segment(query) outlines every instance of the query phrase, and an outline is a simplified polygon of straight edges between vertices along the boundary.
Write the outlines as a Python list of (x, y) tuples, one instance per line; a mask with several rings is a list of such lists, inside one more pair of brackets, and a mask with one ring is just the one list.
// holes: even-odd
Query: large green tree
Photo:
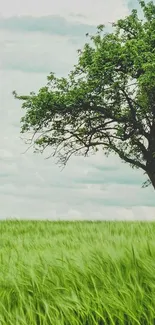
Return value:
[(65, 165), (72, 154), (86, 155), (101, 148), (106, 155), (112, 152), (117, 154), (123, 161), (138, 169), (142, 169), (148, 177), (145, 186), (151, 183), (155, 189), (155, 5), (151, 2), (139, 1), (144, 15), (143, 19), (140, 19), (136, 10), (132, 10), (131, 14), (124, 19), (119, 20), (113, 24), (111, 33), (105, 33), (104, 25), (98, 26), (96, 34), (92, 36), (87, 34), (89, 41), (79, 53), (78, 63), (69, 74), (67, 78), (57, 78), (52, 72), (48, 77), (47, 85), (39, 90), (37, 94), (32, 92), (27, 96), (20, 96), (14, 91), (15, 97), (23, 101), (22, 106), (25, 110), (25, 114), (21, 120), (21, 132), (31, 134), (31, 144), (42, 153), (47, 147), (51, 147), (52, 156), (57, 156), (59, 161)]

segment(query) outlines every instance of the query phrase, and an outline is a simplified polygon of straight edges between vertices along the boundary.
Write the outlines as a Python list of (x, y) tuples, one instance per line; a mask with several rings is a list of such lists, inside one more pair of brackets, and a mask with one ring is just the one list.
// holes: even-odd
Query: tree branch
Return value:
[(125, 161), (126, 162), (132, 165), (142, 169), (146, 171), (146, 166), (138, 161), (129, 157), (127, 157), (123, 151), (119, 149), (113, 144), (112, 143), (112, 147), (115, 153), (116, 152), (119, 156), (119, 157)]

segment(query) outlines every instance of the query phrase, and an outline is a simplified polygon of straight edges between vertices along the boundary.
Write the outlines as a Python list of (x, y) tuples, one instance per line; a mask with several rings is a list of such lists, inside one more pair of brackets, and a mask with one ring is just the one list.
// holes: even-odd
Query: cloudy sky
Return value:
[(77, 49), (82, 47), (86, 40), (85, 36), (86, 32), (94, 33), (97, 24), (107, 24), (128, 15), (131, 9), (138, 6), (136, 1), (118, 0), (80, 0), (76, 1), (70, 0), (39, 0), (13, 0), (1, 0), (0, 13), (0, 110), (1, 114), (0, 127), (0, 218), (55, 219), (150, 219), (155, 216), (155, 205), (154, 192), (152, 188), (142, 189), (141, 186), (145, 178), (142, 172), (133, 170), (114, 156), (107, 158), (101, 153), (89, 158), (72, 158), (65, 169), (61, 171), (54, 160), (46, 160), (43, 156), (33, 154), (32, 150), (24, 154), (27, 147), (20, 138), (20, 119), (22, 115), (21, 102), (15, 101), (11, 93), (15, 89), (18, 93), (26, 94), (33, 90), (36, 91), (46, 84), (46, 77), (52, 71), (59, 76), (65, 76), (77, 61)]

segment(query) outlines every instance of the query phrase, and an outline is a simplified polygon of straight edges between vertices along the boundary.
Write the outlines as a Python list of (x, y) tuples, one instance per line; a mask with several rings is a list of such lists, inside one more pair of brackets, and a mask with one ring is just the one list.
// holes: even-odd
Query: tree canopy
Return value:
[(33, 92), (26, 96), (20, 96), (14, 91), (14, 96), (23, 101), (22, 106), (26, 111), (21, 120), (21, 133), (31, 133), (31, 143), (37, 151), (43, 152), (47, 147), (51, 147), (51, 155), (57, 156), (59, 162), (64, 165), (72, 155), (87, 155), (102, 148), (104, 153), (108, 155), (113, 152), (119, 156), (121, 160), (129, 164), (134, 168), (141, 168), (148, 177), (148, 181), (144, 182), (146, 187), (150, 182), (155, 189), (155, 67), (155, 5), (151, 2), (139, 1), (144, 15), (143, 19), (139, 18), (137, 10), (132, 10), (131, 14), (123, 19), (120, 19), (112, 25), (112, 32), (106, 33), (104, 25), (99, 25), (95, 35), (87, 35), (89, 40), (79, 52), (78, 61), (66, 78), (57, 78), (53, 72), (49, 74), (46, 86), (41, 88), (37, 94)]

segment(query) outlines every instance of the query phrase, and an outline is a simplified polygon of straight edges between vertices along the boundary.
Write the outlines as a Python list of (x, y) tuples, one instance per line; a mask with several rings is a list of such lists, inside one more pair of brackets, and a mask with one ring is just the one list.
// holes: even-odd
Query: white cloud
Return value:
[(25, 1), (26, 0), (15, 0), (12, 2), (9, 0), (1, 0), (1, 5), (0, 14), (4, 16), (25, 15), (39, 16), (46, 15), (59, 15), (67, 18), (72, 21), (74, 20), (84, 23), (86, 22), (92, 24), (100, 24), (106, 22), (115, 20), (123, 16), (128, 14), (128, 9), (123, 0), (117, 0), (117, 5), (115, 0), (104, 1), (102, 0), (84, 0), (86, 1), (80, 0), (77, 1), (67, 0), (64, 1), (60, 0), (55, 1), (53, 0), (36, 1), (38, 0), (33, 1), (29, 0)]
[(0, 56), (1, 60), (1, 68), (8, 70), (19, 70), (27, 72), (42, 72), (47, 74), (51, 71), (56, 71), (58, 75), (63, 75), (70, 70), (74, 63), (76, 63), (77, 52), (80, 42), (78, 41), (73, 45), (70, 41), (69, 37), (55, 36), (44, 35), (39, 33), (34, 33), (32, 34), (28, 33), (24, 34), (24, 38), (22, 33), (12, 33), (8, 31), (6, 32), (0, 31), (1, 47), (0, 45), (1, 52)]

